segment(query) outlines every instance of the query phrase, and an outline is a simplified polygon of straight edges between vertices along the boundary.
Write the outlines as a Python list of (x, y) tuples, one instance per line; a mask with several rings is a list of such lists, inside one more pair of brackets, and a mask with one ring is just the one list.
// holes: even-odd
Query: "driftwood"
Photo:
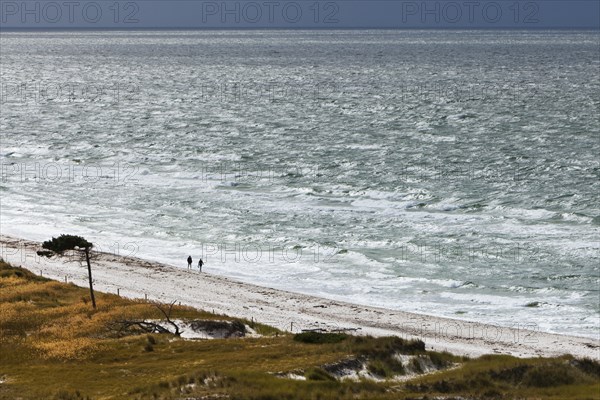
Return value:
[(174, 305), (176, 301), (173, 301), (173, 302), (169, 304), (168, 310), (163, 309), (162, 304), (161, 304), (157, 302), (153, 304), (161, 311), (161, 312), (164, 316), (166, 320), (166, 322), (173, 326), (175, 330), (173, 334), (177, 336), (181, 336), (182, 331), (180, 331), (180, 329), (178, 325), (171, 320), (170, 316)]
[(146, 333), (172, 334), (179, 337), (183, 332), (180, 328), (171, 318), (171, 312), (176, 301), (171, 302), (166, 309), (163, 304), (156, 302), (153, 303), (156, 308), (163, 314), (165, 322), (173, 327), (173, 331), (166, 328), (159, 323), (146, 320), (120, 320), (109, 324), (109, 329), (117, 331), (119, 335), (124, 334), (133, 329)]
[(169, 330), (156, 323), (151, 322), (143, 320), (121, 320), (113, 323), (109, 325), (109, 328), (116, 330), (118, 334), (123, 334), (132, 329), (137, 329), (143, 332), (148, 333), (171, 333)]

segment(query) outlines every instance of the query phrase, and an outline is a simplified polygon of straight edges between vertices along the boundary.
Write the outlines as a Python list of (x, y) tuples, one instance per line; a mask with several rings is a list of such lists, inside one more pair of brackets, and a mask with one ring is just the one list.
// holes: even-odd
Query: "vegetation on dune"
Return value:
[[(313, 399), (329, 400), (359, 399), (600, 399), (600, 363), (589, 359), (578, 360), (571, 357), (523, 359), (506, 356), (486, 356), (474, 359), (427, 351), (423, 342), (392, 337), (375, 338), (336, 333), (307, 332), (293, 336), (261, 324), (214, 314), (174, 304), (169, 314), (171, 319), (197, 321), (197, 326), (217, 328), (225, 326), (221, 321), (232, 321), (238, 332), (247, 326), (264, 336), (207, 340), (186, 340), (169, 333), (118, 332), (113, 328), (116, 322), (126, 320), (162, 320), (165, 315), (151, 302), (126, 299), (111, 294), (97, 293), (98, 308), (90, 308), (89, 292), (83, 288), (46, 279), (0, 262), (0, 399), (233, 399), (276, 400)], [(354, 368), (368, 374), (356, 380), (340, 379), (339, 373)], [(442, 370), (429, 374), (420, 374), (433, 367)]]
[(94, 245), (82, 237), (74, 235), (67, 235), (63, 234), (56, 238), (52, 238), (51, 240), (43, 242), (42, 247), (47, 250), (38, 251), (38, 255), (49, 257), (52, 257), (52, 252), (62, 254), (66, 251), (72, 250), (75, 251), (82, 251), (84, 255), (88, 270), (88, 278), (92, 308), (96, 309), (96, 304), (94, 292), (90, 258), (90, 251)]
[(83, 249), (89, 249), (93, 247), (93, 244), (82, 237), (74, 235), (67, 235), (63, 234), (56, 238), (53, 237), (51, 240), (43, 242), (42, 247), (57, 253), (61, 253), (67, 250), (71, 250), (76, 248)]
[(314, 344), (319, 343), (338, 343), (343, 341), (348, 338), (348, 335), (342, 333), (312, 332), (309, 331), (294, 335), (293, 340), (304, 343), (310, 343)]

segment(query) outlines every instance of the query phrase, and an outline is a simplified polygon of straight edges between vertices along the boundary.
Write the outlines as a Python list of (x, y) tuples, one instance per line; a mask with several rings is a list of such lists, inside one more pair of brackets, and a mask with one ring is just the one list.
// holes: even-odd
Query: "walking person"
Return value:
[(204, 263), (203, 262), (201, 258), (200, 258), (198, 262), (199, 273), (200, 272), (202, 272), (202, 267)]
[(192, 261), (193, 261), (191, 256), (188, 256), (187, 261), (188, 265), (188, 269), (191, 269), (192, 267)]

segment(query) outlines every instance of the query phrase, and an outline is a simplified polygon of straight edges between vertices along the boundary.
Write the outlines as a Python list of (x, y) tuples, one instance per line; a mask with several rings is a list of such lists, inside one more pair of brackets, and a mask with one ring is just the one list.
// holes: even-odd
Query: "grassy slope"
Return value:
[[(263, 325), (254, 325), (265, 337), (215, 340), (183, 340), (167, 335), (132, 335), (120, 337), (107, 324), (125, 318), (160, 318), (159, 311), (150, 302), (127, 300), (111, 294), (97, 293), (98, 310), (92, 312), (87, 289), (42, 278), (0, 262), (0, 383), (0, 399), (69, 399), (204, 398), (259, 399), (417, 399), (435, 396), (463, 395), (472, 398), (600, 399), (600, 364), (579, 362), (567, 356), (553, 359), (520, 359), (504, 356), (487, 356), (473, 360), (427, 352), (435, 360), (461, 363), (459, 367), (403, 382), (339, 382), (330, 378), (319, 366), (353, 355), (370, 356), (374, 369), (386, 373), (395, 370), (389, 354), (398, 350), (414, 354), (425, 353), (414, 349), (413, 343), (394, 338), (341, 337), (328, 343), (307, 343)], [(232, 319), (186, 307), (176, 307), (173, 317), (195, 319)], [(279, 371), (300, 371), (313, 379), (298, 381), (276, 377), (272, 374)]]

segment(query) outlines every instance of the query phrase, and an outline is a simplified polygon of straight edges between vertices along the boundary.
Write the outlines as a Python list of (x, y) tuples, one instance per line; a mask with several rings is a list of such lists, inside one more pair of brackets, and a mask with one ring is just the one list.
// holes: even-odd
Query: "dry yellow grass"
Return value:
[[(302, 335), (293, 337), (268, 327), (255, 325), (255, 329), (276, 335), (257, 338), (187, 341), (168, 335), (118, 335), (110, 323), (125, 319), (158, 319), (163, 317), (153, 303), (121, 298), (115, 295), (97, 293), (97, 310), (92, 310), (87, 289), (38, 277), (27, 271), (0, 262), (0, 400), (28, 399), (157, 399), (212, 398), (217, 395), (230, 399), (279, 400), (319, 399), (326, 400), (375, 399), (467, 398), (472, 399), (500, 398), (539, 399), (600, 399), (600, 364), (569, 358), (523, 360), (505, 356), (487, 356), (474, 360), (467, 360), (447, 354), (423, 352), (427, 356), (450, 362), (461, 362), (461, 367), (401, 383), (390, 381), (339, 382), (328, 375), (320, 366), (351, 356), (362, 355), (377, 363), (379, 369), (392, 371), (391, 354), (412, 345), (397, 338), (379, 338), (341, 337), (332, 342), (321, 336), (315, 341), (300, 340)], [(206, 319), (230, 319), (191, 308), (175, 306), (173, 318)], [(308, 380), (300, 381), (280, 378), (274, 374), (281, 371), (304, 373)]]
[[(100, 349), (98, 339), (114, 336), (115, 332), (108, 326), (112, 322), (125, 319), (161, 318), (161, 315), (153, 304), (124, 299), (114, 295), (98, 293), (98, 308), (94, 311), (89, 304), (89, 297), (82, 294), (81, 288), (24, 274), (24, 276), (11, 275), (0, 277), (0, 340), (4, 342), (17, 341), (23, 346), (28, 346), (43, 358), (48, 359), (73, 360), (86, 358)], [(189, 312), (189, 307), (180, 307), (180, 312)]]

